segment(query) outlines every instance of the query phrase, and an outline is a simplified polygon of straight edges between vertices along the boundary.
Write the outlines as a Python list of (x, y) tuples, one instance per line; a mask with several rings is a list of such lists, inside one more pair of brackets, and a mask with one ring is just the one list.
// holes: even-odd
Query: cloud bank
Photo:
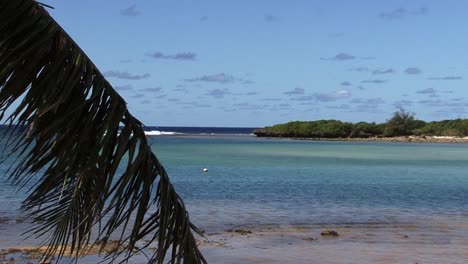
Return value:
[(336, 56), (325, 58), (321, 58), (321, 60), (339, 61), (345, 61), (354, 60), (356, 57), (350, 54), (346, 53), (339, 53), (335, 55)]
[(123, 16), (128, 16), (133, 17), (141, 15), (141, 12), (137, 10), (136, 9), (136, 4), (134, 4), (129, 7), (121, 10), (120, 9), (120, 14)]
[(207, 75), (203, 75), (199, 77), (189, 78), (183, 80), (186, 82), (205, 82), (218, 83), (222, 84), (231, 83), (235, 81), (235, 78), (231, 75), (230, 75), (223, 73), (219, 73), (217, 74)]
[(149, 78), (151, 75), (148, 73), (143, 74), (141, 75), (135, 74), (131, 74), (125, 71), (126, 72), (116, 71), (111, 71), (113, 70), (105, 72), (102, 74), (106, 77), (112, 77), (120, 79), (133, 80), (137, 80)]
[(395, 9), (390, 11), (382, 12), (379, 16), (380, 18), (390, 20), (402, 19), (411, 16), (423, 16), (427, 14), (429, 10), (425, 7), (421, 7), (416, 9), (408, 9), (400, 7), (400, 8)]
[(197, 54), (192, 52), (184, 52), (172, 54), (165, 54), (161, 52), (157, 51), (157, 52), (148, 53), (147, 56), (154, 59), (177, 60), (175, 61), (192, 61), (196, 60), (196, 58)]

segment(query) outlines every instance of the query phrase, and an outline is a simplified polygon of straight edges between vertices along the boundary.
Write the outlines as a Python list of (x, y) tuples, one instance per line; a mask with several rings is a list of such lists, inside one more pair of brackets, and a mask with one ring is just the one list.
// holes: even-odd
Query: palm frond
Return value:
[[(129, 113), (124, 100), (112, 87), (88, 57), (61, 27), (54, 21), (43, 7), (33, 0), (0, 0), (0, 118), (5, 118), (10, 127), (9, 146), (18, 157), (9, 177), (16, 186), (23, 186), (30, 182), (35, 182), (21, 208), (33, 219), (32, 235), (48, 236), (46, 241), (49, 246), (44, 258), (54, 255), (64, 256), (64, 245), (69, 245), (73, 255), (78, 256), (88, 243), (99, 244), (103, 249), (110, 239), (117, 236), (121, 244), (110, 257), (123, 253), (129, 258), (139, 242), (139, 250), (157, 241), (157, 248), (149, 263), (162, 263), (165, 259), (175, 263), (207, 263), (198, 249), (192, 231), (198, 231), (192, 224), (182, 201), (171, 184), (165, 170), (151, 150), (144, 133), (142, 123)], [(122, 175), (115, 175), (120, 163), (126, 163), (126, 168)], [(10, 115), (5, 116), (5, 111), (15, 106), (16, 107)]]

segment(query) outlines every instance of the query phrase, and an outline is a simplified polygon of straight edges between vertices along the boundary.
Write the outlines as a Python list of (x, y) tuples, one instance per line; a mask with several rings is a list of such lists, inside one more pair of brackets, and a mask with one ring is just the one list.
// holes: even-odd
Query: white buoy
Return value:
[(208, 170), (209, 169), (205, 168), (204, 167), (203, 172), (208, 172)]

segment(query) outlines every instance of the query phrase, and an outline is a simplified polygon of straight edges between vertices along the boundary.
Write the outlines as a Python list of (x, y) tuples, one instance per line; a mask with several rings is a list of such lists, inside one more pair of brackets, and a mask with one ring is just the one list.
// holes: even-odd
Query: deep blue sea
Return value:
[[(169, 132), (176, 132), (180, 134), (149, 137), (153, 150), (166, 168), (175, 187), (187, 205), (193, 222), (201, 228), (213, 232), (244, 226), (299, 225), (342, 225), (409, 224), (422, 225), (433, 222), (464, 221), (468, 218), (468, 144), (441, 144), (366, 142), (337, 142), (258, 138), (250, 134), (253, 129), (219, 128), (178, 128), (160, 127), (148, 129)], [(0, 187), (0, 237), (14, 239), (28, 227), (28, 223), (18, 219), (18, 208), (25, 195), (24, 191), (19, 191), (5, 182), (6, 175), (2, 172), (3, 183)], [(8, 159), (1, 167), (4, 172), (9, 163)], [(205, 167), (209, 172), (202, 172)]]

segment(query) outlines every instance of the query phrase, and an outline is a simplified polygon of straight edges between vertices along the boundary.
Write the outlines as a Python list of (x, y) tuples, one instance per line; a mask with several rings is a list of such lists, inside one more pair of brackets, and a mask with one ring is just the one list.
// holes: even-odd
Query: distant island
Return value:
[(283, 137), (304, 139), (327, 140), (360, 141), (364, 141), (429, 142), (468, 142), (468, 119), (458, 119), (426, 122), (415, 118), (415, 114), (404, 109), (400, 108), (386, 123), (364, 122), (353, 123), (334, 120), (300, 121), (295, 121), (254, 130), (254, 134), (259, 137)]

